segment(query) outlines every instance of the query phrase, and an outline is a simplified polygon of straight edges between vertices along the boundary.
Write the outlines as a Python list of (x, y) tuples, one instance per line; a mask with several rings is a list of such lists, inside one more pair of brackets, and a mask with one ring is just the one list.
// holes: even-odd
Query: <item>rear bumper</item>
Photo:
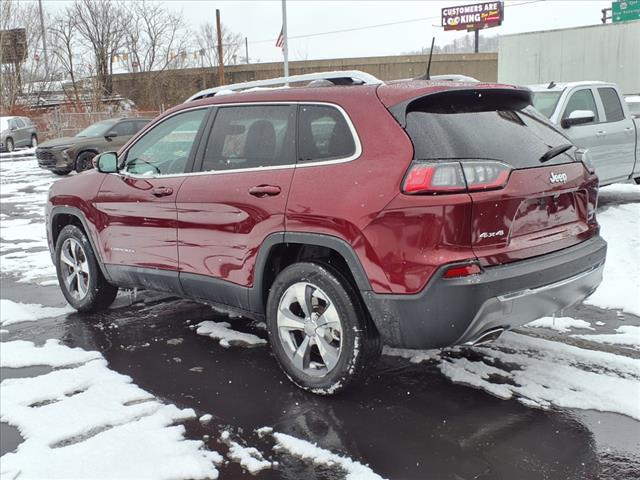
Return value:
[(422, 292), (415, 295), (391, 295), (362, 292), (366, 304), (385, 344), (395, 347), (412, 348), (438, 348), (475, 341), (487, 331), (502, 328), (507, 329), (520, 326), (543, 316), (552, 314), (581, 301), (592, 293), (601, 282), (607, 246), (605, 241), (598, 235), (575, 246), (535, 258), (487, 268), (479, 275), (456, 279), (443, 279), (442, 274), (450, 265), (444, 266), (437, 272)]

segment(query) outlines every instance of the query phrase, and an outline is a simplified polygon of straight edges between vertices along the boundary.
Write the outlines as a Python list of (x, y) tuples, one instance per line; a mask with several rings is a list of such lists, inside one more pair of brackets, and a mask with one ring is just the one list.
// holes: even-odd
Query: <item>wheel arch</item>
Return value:
[(291, 264), (302, 261), (325, 261), (337, 268), (348, 277), (358, 291), (370, 291), (372, 288), (363, 266), (352, 247), (342, 239), (331, 235), (299, 232), (282, 232), (273, 234), (266, 238), (259, 250), (254, 271), (254, 280), (250, 295), (250, 303), (251, 309), (257, 312), (264, 312), (270, 288), (278, 273)]
[(89, 228), (88, 223), (80, 209), (74, 207), (64, 206), (52, 207), (50, 214), (50, 219), (47, 227), (53, 254), (60, 233), (65, 226), (70, 225), (74, 225), (81, 229), (87, 237), (94, 253), (99, 267), (102, 273), (107, 280), (111, 280), (103, 263), (100, 252), (96, 247), (92, 232)]

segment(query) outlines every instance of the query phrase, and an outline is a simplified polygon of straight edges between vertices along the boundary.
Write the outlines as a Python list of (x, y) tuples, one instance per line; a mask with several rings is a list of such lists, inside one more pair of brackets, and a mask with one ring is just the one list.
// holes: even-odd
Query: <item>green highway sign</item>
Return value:
[(616, 1), (612, 2), (612, 22), (621, 22), (635, 20), (640, 20), (640, 0), (624, 0), (620, 1)]

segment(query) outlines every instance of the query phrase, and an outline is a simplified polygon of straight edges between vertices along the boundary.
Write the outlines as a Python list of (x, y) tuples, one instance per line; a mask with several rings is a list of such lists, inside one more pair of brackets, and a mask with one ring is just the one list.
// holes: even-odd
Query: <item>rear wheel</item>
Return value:
[(67, 175), (71, 172), (67, 170), (52, 170), (52, 174), (53, 173), (56, 175), (62, 176)]
[(93, 311), (107, 308), (116, 298), (118, 288), (108, 283), (102, 274), (89, 241), (84, 232), (75, 225), (67, 225), (61, 231), (56, 243), (56, 264), (58, 280), (62, 291), (69, 304), (78, 311)]
[(330, 266), (312, 263), (298, 263), (288, 267), (279, 274), (271, 288), (267, 305), (267, 322), (270, 341), (277, 360), (289, 379), (298, 386), (317, 394), (330, 395), (343, 390), (354, 381), (364, 377), (368, 367), (375, 363), (380, 354), (380, 343), (377, 333), (369, 320), (355, 289), (342, 273)]
[(637, 183), (635, 184), (640, 184), (640, 177), (638, 177), (633, 180)]
[(92, 152), (83, 152), (78, 156), (76, 160), (76, 164), (75, 168), (78, 173), (93, 168), (92, 161), (96, 154)]
[(31, 138), (30, 147), (32, 148), (36, 148), (38, 144), (37, 134), (32, 134)]
[(5, 144), (5, 145), (7, 152), (13, 152), (14, 150), (14, 142), (12, 138), (7, 138)]

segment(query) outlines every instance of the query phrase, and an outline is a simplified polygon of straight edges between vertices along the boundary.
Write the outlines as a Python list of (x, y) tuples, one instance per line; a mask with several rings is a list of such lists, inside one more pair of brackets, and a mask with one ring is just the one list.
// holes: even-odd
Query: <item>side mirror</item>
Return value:
[(113, 138), (118, 136), (118, 133), (115, 131), (109, 131), (104, 137), (106, 138), (104, 139), (110, 140)]
[(116, 152), (105, 152), (95, 157), (94, 161), (94, 165), (97, 170), (102, 173), (117, 173), (118, 169), (118, 158)]
[(571, 127), (571, 126), (584, 124), (592, 122), (595, 118), (595, 113), (590, 110), (575, 110), (570, 113), (568, 117), (561, 120), (561, 126), (566, 129)]

